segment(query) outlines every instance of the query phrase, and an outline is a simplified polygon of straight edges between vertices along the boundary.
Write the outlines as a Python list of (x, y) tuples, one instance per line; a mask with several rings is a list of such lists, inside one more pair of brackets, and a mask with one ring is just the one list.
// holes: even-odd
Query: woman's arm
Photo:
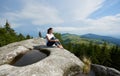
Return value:
[(47, 40), (51, 42), (55, 42), (59, 41), (55, 39), (56, 40), (51, 40), (47, 37), (49, 36), (46, 36)]

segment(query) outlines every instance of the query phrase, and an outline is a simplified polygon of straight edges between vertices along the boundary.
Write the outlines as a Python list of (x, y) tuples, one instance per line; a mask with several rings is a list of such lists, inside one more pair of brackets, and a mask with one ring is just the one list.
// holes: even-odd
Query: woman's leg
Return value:
[[(63, 47), (59, 41), (57, 42), (49, 42), (48, 41), (47, 46), (52, 46), (54, 44), (59, 48), (63, 48)], [(51, 38), (51, 40), (55, 40), (55, 38)]]
[(56, 43), (54, 42), (47, 42), (47, 46), (54, 46), (52, 45)]
[(59, 48), (63, 48), (63, 46), (61, 45), (56, 46)]
[(63, 47), (60, 42), (55, 42), (55, 45), (59, 48), (63, 48)]

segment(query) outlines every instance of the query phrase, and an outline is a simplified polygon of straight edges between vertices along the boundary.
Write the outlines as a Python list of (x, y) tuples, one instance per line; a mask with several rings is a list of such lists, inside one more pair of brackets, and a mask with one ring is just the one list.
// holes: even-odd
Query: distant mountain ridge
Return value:
[(62, 34), (62, 38), (65, 44), (66, 43), (72, 42), (75, 43), (88, 43), (92, 41), (93, 42), (99, 44), (103, 44), (105, 42), (109, 42), (107, 43), (114, 45), (112, 44), (119, 45), (120, 47), (120, 39), (114, 38), (115, 37), (103, 36), (94, 34), (90, 34), (89, 32), (89, 34), (79, 35), (67, 33), (63, 33), (65, 34)]
[(120, 45), (120, 39), (112, 37), (107, 36), (103, 36), (94, 34), (86, 34), (79, 36), (82, 38), (95, 39), (96, 39), (109, 42), (112, 43), (119, 45)]

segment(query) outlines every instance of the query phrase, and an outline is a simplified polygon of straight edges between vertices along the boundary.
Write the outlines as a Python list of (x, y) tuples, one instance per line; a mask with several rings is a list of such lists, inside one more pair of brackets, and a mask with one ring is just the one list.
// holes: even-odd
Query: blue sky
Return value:
[(119, 32), (120, 26), (120, 0), (0, 0), (0, 25), (4, 25), (6, 20), (7, 19), (11, 25), (11, 27), (15, 29), (16, 32), (25, 34), (29, 34), (33, 36), (38, 36), (38, 32), (40, 31), (45, 34), (47, 29), (50, 27), (53, 27), (55, 32), (65, 33), (69, 33), (82, 35), (83, 34), (92, 33), (96, 34), (101, 35), (111, 36), (120, 38), (120, 30)]

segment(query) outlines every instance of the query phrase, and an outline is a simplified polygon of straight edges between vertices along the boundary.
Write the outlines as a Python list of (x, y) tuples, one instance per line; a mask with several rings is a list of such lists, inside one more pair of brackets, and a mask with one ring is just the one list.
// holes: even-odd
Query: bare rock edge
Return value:
[[(67, 50), (54, 47), (47, 47), (45, 46), (46, 42), (45, 44), (45, 39), (39, 38), (33, 38), (35, 39), (31, 39), (18, 42), (12, 43), (2, 47), (0, 47), (0, 76), (67, 76), (65, 75), (70, 72), (69, 71), (68, 69), (73, 68), (77, 70), (81, 70), (81, 69), (83, 66), (84, 65), (82, 61), (73, 54), (68, 51)], [(29, 51), (31, 51), (31, 49), (35, 49), (44, 50), (42, 51), (46, 53), (50, 52), (49, 56), (33, 64), (21, 67), (13, 66), (9, 64), (14, 58), (20, 54), (25, 53)]]

